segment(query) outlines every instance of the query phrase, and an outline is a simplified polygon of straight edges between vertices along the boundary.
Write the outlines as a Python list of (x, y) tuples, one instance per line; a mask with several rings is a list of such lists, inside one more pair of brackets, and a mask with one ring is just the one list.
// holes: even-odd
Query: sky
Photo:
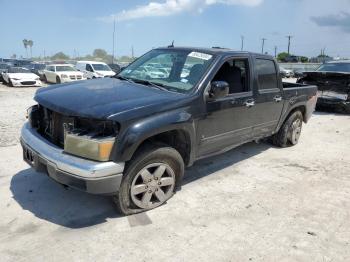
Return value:
[(61, 51), (71, 56), (91, 54), (95, 48), (102, 48), (111, 54), (113, 47), (113, 21), (116, 20), (115, 56), (131, 55), (132, 46), (136, 57), (155, 47), (167, 46), (174, 40), (175, 46), (191, 46), (206, 47), (217, 46), (231, 48), (237, 50), (241, 50), (241, 36), (244, 36), (244, 51), (261, 52), (262, 38), (266, 38), (264, 51), (273, 55), (275, 46), (279, 52), (287, 51), (288, 40), (285, 36), (292, 35), (290, 52), (297, 55), (318, 56), (321, 49), (325, 48), (325, 53), (333, 56), (350, 57), (350, 0), (154, 0), (150, 1), (144, 0), (127, 1), (119, 0), (102, 0), (98, 1), (86, 0), (0, 0), (1, 13), (0, 18), (1, 31), (0, 38), (0, 57), (8, 57), (14, 54), (25, 57), (26, 53), (22, 43), (22, 39), (32, 39), (34, 43), (33, 48), (33, 56), (51, 55)]

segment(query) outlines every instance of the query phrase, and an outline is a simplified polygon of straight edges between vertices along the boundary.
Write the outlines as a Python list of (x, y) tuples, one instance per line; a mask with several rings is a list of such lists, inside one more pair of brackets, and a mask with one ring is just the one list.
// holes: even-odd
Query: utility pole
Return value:
[(131, 56), (133, 60), (134, 58), (134, 47), (132, 45), (131, 50)]
[(244, 47), (244, 37), (245, 36), (241, 35), (241, 51), (243, 51)]
[(265, 42), (267, 39), (266, 38), (262, 38), (262, 51), (261, 51), (263, 55), (264, 51), (264, 48)]
[(114, 64), (115, 50), (115, 34), (116, 20), (114, 15), (113, 28), (113, 41), (112, 56), (112, 64)]
[(276, 57), (277, 59), (277, 49), (278, 49), (276, 45), (274, 48), (275, 59)]
[(290, 55), (290, 46), (291, 38), (294, 36), (289, 35), (285, 37), (289, 38), (288, 39), (288, 55)]

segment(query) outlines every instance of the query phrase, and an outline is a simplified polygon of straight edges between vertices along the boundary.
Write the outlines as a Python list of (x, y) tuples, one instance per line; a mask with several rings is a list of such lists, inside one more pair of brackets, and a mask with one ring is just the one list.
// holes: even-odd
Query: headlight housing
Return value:
[(110, 155), (115, 142), (115, 137), (98, 137), (96, 139), (94, 134), (81, 135), (78, 133), (68, 132), (65, 133), (64, 146), (64, 151), (71, 154), (94, 160), (101, 161), (107, 161), (110, 159)]
[(114, 122), (110, 121), (104, 121), (84, 119), (77, 119), (75, 122), (76, 127), (69, 126), (65, 126), (64, 135), (64, 151), (70, 154), (82, 157), (93, 160), (100, 161), (106, 161), (110, 160), (110, 155), (115, 144), (117, 133), (119, 129), (118, 125)]
[(63, 75), (62, 73), (61, 78), (68, 78), (68, 75), (64, 74)]

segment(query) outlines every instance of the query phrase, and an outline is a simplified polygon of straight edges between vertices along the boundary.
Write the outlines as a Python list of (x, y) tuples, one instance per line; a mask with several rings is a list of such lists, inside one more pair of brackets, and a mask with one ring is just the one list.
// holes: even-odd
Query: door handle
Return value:
[(255, 105), (255, 101), (253, 100), (248, 100), (243, 104), (247, 107), (250, 108), (254, 106)]
[(281, 102), (282, 101), (282, 97), (280, 96), (275, 96), (274, 99), (275, 102)]

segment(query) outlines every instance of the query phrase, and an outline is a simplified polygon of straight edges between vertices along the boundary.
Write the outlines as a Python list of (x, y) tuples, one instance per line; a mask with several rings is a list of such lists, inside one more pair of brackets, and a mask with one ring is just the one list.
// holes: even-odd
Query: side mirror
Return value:
[(212, 84), (211, 85), (209, 93), (209, 97), (212, 99), (218, 99), (227, 96), (229, 93), (229, 84), (225, 81), (214, 81), (210, 83)]

